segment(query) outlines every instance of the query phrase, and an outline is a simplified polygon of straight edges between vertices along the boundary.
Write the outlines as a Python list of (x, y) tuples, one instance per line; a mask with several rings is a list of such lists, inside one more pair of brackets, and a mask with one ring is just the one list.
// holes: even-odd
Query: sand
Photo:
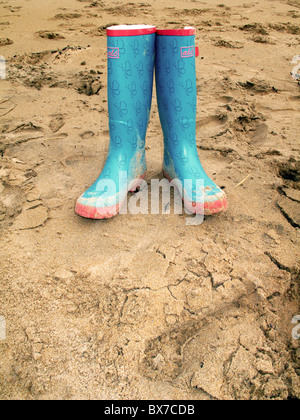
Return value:
[[(237, 0), (165, 1), (130, 2), (79, 0), (27, 0), (3, 0), (0, 4), (0, 54), (7, 60), (7, 78), (0, 81), (0, 190), (1, 271), (0, 282), (0, 315), (6, 326), (6, 336), (0, 340), (0, 399), (54, 399), (292, 399), (299, 398), (299, 327), (291, 322), (299, 313), (299, 232), (300, 216), (299, 111), (300, 97), (299, 84), (291, 77), (293, 57), (299, 54), (300, 26), (300, 0), (263, 0), (243, 3)], [(75, 199), (97, 178), (105, 161), (109, 142), (106, 79), (106, 26), (113, 24), (155, 24), (160, 27), (196, 26), (200, 56), (197, 60), (198, 105), (197, 122), (197, 146), (205, 169), (226, 192), (230, 206), (226, 213), (207, 218), (200, 226), (187, 226), (185, 215), (121, 215), (108, 221), (89, 221), (74, 214)], [(154, 91), (151, 119), (147, 137), (148, 184), (152, 178), (162, 178), (163, 141)]]

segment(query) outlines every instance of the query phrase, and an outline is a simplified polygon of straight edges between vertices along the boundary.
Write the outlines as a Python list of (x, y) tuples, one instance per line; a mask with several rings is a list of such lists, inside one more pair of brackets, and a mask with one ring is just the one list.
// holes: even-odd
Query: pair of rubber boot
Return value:
[[(227, 199), (225, 194), (206, 174), (199, 160), (196, 143), (196, 118), (197, 96), (195, 60), (197, 50), (195, 46), (195, 28), (189, 27), (173, 30), (157, 30), (155, 26), (137, 25), (112, 26), (107, 29), (108, 83), (108, 104), (110, 141), (108, 157), (98, 180), (77, 200), (75, 212), (80, 216), (93, 219), (104, 219), (117, 215), (129, 191), (135, 191), (146, 174), (145, 141), (152, 100), (154, 67), (155, 69), (158, 108), (164, 136), (164, 176), (171, 182), (184, 185), (185, 180), (190, 180), (190, 189), (181, 188), (180, 193), (186, 209), (193, 213), (215, 214), (227, 209)], [(200, 181), (201, 195), (197, 190)]]

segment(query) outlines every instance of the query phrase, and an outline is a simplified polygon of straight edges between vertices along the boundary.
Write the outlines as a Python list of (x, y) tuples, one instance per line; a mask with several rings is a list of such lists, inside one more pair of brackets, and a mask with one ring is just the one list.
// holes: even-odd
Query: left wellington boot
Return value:
[(182, 29), (175, 29), (157, 30), (156, 39), (156, 84), (159, 113), (164, 136), (164, 174), (169, 181), (180, 182), (180, 186), (185, 185), (185, 181), (189, 179), (191, 187), (187, 189), (179, 188), (186, 209), (193, 213), (201, 213), (207, 215), (218, 213), (227, 209), (227, 198), (223, 190), (218, 187), (205, 172), (199, 159), (196, 142), (196, 111), (197, 97), (195, 59), (196, 52), (195, 43), (195, 28), (189, 27)]
[(104, 167), (98, 179), (77, 201), (75, 211), (80, 216), (92, 219), (108, 219), (119, 213), (122, 205), (129, 191), (133, 191), (138, 187), (146, 172), (145, 147), (145, 139), (149, 118), (152, 99), (155, 52), (155, 27), (146, 25), (123, 25), (107, 28), (108, 80), (108, 102), (110, 141), (108, 156)]

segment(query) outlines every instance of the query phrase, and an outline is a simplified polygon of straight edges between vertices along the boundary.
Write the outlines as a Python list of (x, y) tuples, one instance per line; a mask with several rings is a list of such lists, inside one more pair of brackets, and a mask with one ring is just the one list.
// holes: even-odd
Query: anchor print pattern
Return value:
[[(155, 33), (150, 35), (119, 37), (107, 37), (108, 82), (108, 100), (110, 143), (109, 151), (105, 165), (98, 179), (83, 195), (82, 200), (98, 196), (98, 186), (102, 185), (101, 180), (109, 179), (114, 181), (119, 195), (119, 181), (120, 171), (128, 171), (128, 183), (133, 179), (143, 175), (146, 170), (145, 151), (145, 138), (151, 106), (153, 85), (153, 78), (155, 55)], [(135, 157), (139, 156), (138, 162)]]
[(157, 35), (156, 42), (156, 84), (159, 113), (164, 135), (165, 150), (164, 155), (164, 171), (169, 179), (191, 180), (191, 195), (190, 200), (194, 202), (198, 179), (204, 182), (205, 199), (213, 201), (216, 197), (225, 196), (217, 185), (206, 174), (199, 159), (196, 142), (196, 124), (197, 96), (195, 62), (195, 36)]

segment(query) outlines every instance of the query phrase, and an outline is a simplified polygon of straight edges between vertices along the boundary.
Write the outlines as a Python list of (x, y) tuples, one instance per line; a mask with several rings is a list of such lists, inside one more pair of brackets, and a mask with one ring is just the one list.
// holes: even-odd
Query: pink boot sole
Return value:
[[(75, 213), (84, 218), (92, 219), (96, 220), (109, 219), (117, 215), (118, 214), (123, 203), (119, 203), (114, 206), (99, 208), (86, 205), (76, 202)], [(134, 192), (138, 190), (146, 174), (146, 171), (137, 181), (134, 185), (130, 187), (129, 192)]]
[[(224, 192), (224, 197), (218, 200), (217, 200), (210, 202), (208, 201), (204, 202), (204, 215), (208, 215), (207, 216), (219, 213), (227, 210), (228, 208), (228, 201), (226, 196)], [(184, 203), (186, 208), (193, 213), (203, 214), (203, 206), (202, 204), (198, 204), (194, 202), (187, 202), (183, 197), (183, 201)], [(172, 182), (172, 178), (164, 171), (164, 175), (166, 179), (170, 182)]]

